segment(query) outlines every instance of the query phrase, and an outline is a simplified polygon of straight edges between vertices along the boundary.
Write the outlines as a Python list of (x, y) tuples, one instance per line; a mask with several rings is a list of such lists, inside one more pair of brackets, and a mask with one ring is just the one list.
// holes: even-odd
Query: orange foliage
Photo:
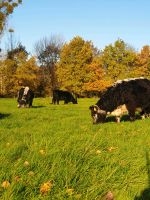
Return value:
[(96, 57), (98, 58), (94, 58), (92, 62), (88, 67), (88, 76), (89, 78), (88, 82), (85, 83), (84, 87), (86, 91), (102, 91), (106, 89), (107, 87), (111, 85), (111, 81), (105, 77), (105, 72), (103, 66), (102, 68), (102, 64), (101, 57)]

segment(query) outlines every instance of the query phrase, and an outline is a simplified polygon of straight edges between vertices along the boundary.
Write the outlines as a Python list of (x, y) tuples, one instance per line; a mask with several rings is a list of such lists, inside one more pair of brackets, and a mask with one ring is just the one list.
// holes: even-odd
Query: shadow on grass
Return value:
[[(106, 122), (116, 122), (116, 120), (115, 116), (109, 116), (106, 118)], [(122, 119), (120, 120), (125, 122), (126, 121), (130, 121), (129, 115), (124, 115), (120, 118)], [(137, 114), (136, 116), (136, 120), (140, 120), (141, 118), (141, 116)], [(150, 200), (150, 199), (149, 198), (149, 200)]]
[(3, 119), (10, 116), (12, 114), (7, 113), (7, 114), (0, 113), (0, 119)]
[(142, 191), (141, 192), (140, 196), (135, 196), (134, 200), (150, 200), (150, 163), (149, 154), (150, 153), (146, 152), (146, 157), (147, 167), (148, 181), (148, 187)]
[(32, 106), (32, 108), (43, 108), (47, 106), (41, 106), (43, 105), (39, 106)]

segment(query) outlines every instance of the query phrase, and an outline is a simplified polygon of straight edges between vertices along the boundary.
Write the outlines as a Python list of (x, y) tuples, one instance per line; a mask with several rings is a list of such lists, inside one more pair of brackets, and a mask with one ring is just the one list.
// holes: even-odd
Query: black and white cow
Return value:
[(93, 119), (93, 123), (100, 123), (105, 121), (107, 114), (112, 112), (120, 106), (125, 105), (129, 115), (131, 121), (135, 119), (135, 112), (137, 109), (141, 109), (141, 116), (149, 117), (150, 113), (150, 80), (142, 77), (139, 78), (134, 78), (121, 80), (116, 82), (104, 92), (101, 96), (100, 100), (94, 105), (90, 106), (91, 114), (91, 115)]
[(70, 102), (74, 103), (72, 104), (77, 104), (77, 98), (74, 98), (72, 94), (71, 93), (67, 91), (57, 90), (53, 90), (53, 93), (52, 104), (57, 104), (55, 103), (59, 104), (59, 101), (62, 100), (64, 101), (64, 104), (68, 104)]
[(34, 99), (34, 94), (32, 90), (28, 87), (23, 87), (19, 90), (18, 95), (17, 101), (18, 103), (18, 108), (23, 107), (28, 107), (26, 106), (31, 107), (32, 107), (33, 97)]

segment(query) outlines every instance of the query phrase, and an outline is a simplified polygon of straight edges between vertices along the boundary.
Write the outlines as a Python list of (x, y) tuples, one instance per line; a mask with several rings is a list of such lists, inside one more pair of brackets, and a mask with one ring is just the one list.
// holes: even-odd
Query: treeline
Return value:
[(95, 93), (101, 92), (107, 88), (111, 84), (115, 81), (120, 79), (143, 76), (144, 77), (150, 78), (150, 46), (143, 46), (140, 52), (137, 52), (127, 44), (123, 40), (119, 39), (112, 44), (108, 45), (102, 51), (95, 47), (91, 41), (86, 41), (78, 36), (73, 38), (70, 42), (64, 43), (56, 37), (40, 40), (35, 46), (35, 56), (30, 56), (23, 45), (19, 43), (16, 48), (9, 50), (6, 57), (1, 58), (0, 63), (0, 96), (8, 97), (12, 97), (16, 96), (18, 89), (23, 86), (28, 86), (34, 90), (37, 96), (50, 96), (53, 89), (62, 89), (70, 91), (82, 96), (91, 95)]
[[(150, 46), (145, 44), (139, 53), (133, 48), (120, 39), (100, 50), (93, 45), (92, 41), (86, 41), (82, 38), (78, 36), (73, 38), (69, 43), (65, 43), (58, 37), (53, 36), (49, 39), (45, 38), (37, 42), (35, 46), (35, 54), (33, 57), (27, 52), (25, 47), (21, 44), (13, 45), (12, 35), (13, 35), (14, 30), (9, 28), (10, 36), (10, 48), (8, 48), (6, 56), (0, 55), (0, 96), (7, 97), (15, 97), (20, 87), (24, 86), (28, 86), (36, 92), (36, 96), (50, 96), (53, 89), (64, 89), (75, 93), (81, 96), (85, 96), (99, 93), (106, 89), (111, 84), (115, 81), (120, 79), (143, 76), (144, 77), (150, 78)], [(0, 39), (2, 37), (7, 24), (8, 16), (13, 13), (14, 9), (22, 3), (22, 0), (3, 0), (0, 4)]]

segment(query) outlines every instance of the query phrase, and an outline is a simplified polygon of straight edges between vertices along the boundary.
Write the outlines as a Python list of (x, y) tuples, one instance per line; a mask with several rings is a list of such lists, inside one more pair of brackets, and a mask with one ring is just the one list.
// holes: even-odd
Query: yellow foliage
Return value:
[(43, 194), (47, 194), (51, 189), (53, 185), (51, 182), (52, 181), (47, 181), (49, 182), (43, 183), (40, 187), (40, 192)]
[(19, 0), (21, 1), (16, 1), (10, 0), (12, 1), (8, 0), (4, 0), (0, 2), (0, 35), (1, 35), (5, 26), (8, 16), (13, 13), (15, 7), (16, 7), (23, 1)]
[(5, 190), (6, 189), (10, 186), (10, 182), (6, 180), (2, 183), (1, 187), (2, 186)]

